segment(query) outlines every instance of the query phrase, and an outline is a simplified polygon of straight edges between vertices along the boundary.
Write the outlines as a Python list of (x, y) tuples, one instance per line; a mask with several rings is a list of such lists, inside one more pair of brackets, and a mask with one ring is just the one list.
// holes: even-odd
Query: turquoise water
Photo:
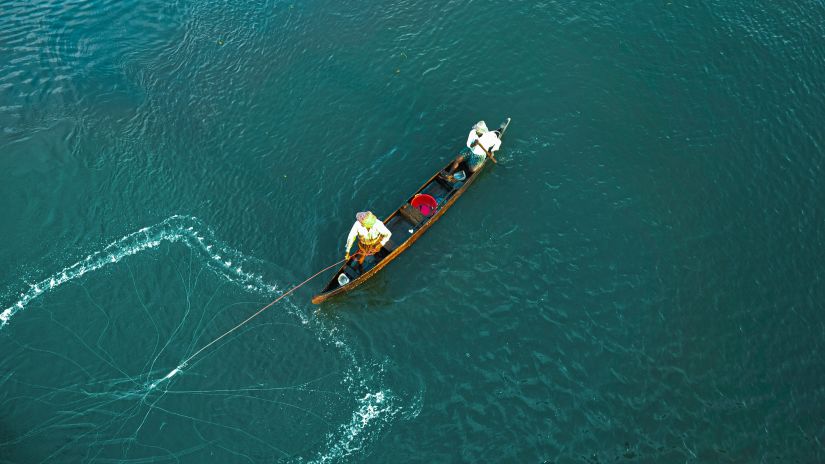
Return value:
[[(0, 462), (682, 462), (822, 462), (825, 458), (825, 364), (823, 190), (825, 11), (821, 2), (321, 2), (8, 1), (0, 6), (0, 273)], [(492, 125), (513, 117), (496, 166), (489, 166), (456, 205), (407, 252), (357, 291), (318, 307), (308, 301), (329, 276), (316, 279), (192, 360), (181, 372), (150, 388), (192, 354), (294, 285), (342, 257), (344, 240), (357, 210), (388, 214), (461, 148), (472, 124), (482, 118)]]

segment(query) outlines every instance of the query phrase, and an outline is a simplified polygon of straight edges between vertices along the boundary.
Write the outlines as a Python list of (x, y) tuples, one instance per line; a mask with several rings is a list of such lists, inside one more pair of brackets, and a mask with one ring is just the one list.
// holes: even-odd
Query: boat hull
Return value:
[[(382, 222), (392, 231), (392, 238), (377, 256), (368, 257), (362, 270), (357, 268), (353, 257), (339, 269), (321, 292), (312, 298), (312, 303), (319, 304), (333, 297), (350, 291), (370, 279), (420, 238), (456, 201), (474, 182), (489, 163), (485, 162), (481, 167), (474, 172), (470, 173), (463, 161), (459, 167), (467, 173), (466, 179), (462, 182), (447, 179), (442, 174), (452, 164), (452, 160), (445, 167), (438, 171), (429, 179), (403, 204)], [(429, 194), (437, 198), (438, 204), (434, 213), (427, 218), (410, 205), (417, 194)], [(510, 122), (508, 117), (497, 130), (502, 138)], [(338, 278), (343, 272), (351, 280), (343, 286), (338, 283)]]

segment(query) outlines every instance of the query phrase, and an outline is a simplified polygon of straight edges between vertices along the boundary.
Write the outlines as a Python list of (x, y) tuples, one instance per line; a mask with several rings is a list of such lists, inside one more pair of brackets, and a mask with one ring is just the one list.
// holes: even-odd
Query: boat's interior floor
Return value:
[[(365, 258), (362, 265), (358, 265), (356, 260), (352, 259), (341, 269), (351, 282), (369, 271), (398, 247), (402, 245), (430, 220), (435, 213), (456, 193), (473, 174), (469, 170), (465, 162), (462, 162), (457, 169), (466, 172), (466, 178), (462, 182), (443, 175), (446, 169), (441, 171), (441, 175), (436, 176), (417, 193), (430, 195), (435, 199), (438, 206), (427, 216), (412, 206), (410, 199), (385, 224), (392, 234), (391, 238), (384, 247), (376, 254)], [(323, 291), (330, 291), (340, 286), (337, 280), (333, 279)]]

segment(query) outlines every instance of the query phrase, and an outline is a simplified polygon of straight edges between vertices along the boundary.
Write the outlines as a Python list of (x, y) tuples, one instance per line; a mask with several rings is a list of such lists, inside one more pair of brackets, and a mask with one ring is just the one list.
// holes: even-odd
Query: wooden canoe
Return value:
[[(410, 246), (452, 206), (474, 181), (489, 162), (485, 162), (479, 169), (471, 173), (463, 161), (457, 169), (467, 175), (463, 181), (448, 180), (443, 174), (452, 163), (452, 158), (449, 163), (430, 178), (403, 204), (383, 221), (392, 234), (391, 238), (379, 252), (366, 258), (360, 269), (353, 257), (338, 270), (320, 292), (312, 298), (312, 303), (319, 304), (332, 297), (348, 292), (366, 281), (377, 273)], [(426, 194), (435, 198), (438, 204), (428, 217), (412, 206), (413, 199), (420, 194)], [(507, 118), (496, 131), (502, 139), (511, 119)], [(339, 278), (344, 281), (343, 285), (339, 283)], [(345, 274), (346, 278), (340, 278), (341, 274)]]

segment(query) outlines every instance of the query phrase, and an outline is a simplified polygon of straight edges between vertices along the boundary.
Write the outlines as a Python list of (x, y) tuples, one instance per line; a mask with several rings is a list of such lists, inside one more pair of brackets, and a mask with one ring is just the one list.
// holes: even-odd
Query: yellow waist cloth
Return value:
[(380, 236), (373, 239), (366, 239), (363, 237), (359, 236), (358, 247), (359, 245), (359, 252), (365, 255), (371, 255), (375, 253), (380, 250), (381, 246), (380, 242), (382, 237)]

